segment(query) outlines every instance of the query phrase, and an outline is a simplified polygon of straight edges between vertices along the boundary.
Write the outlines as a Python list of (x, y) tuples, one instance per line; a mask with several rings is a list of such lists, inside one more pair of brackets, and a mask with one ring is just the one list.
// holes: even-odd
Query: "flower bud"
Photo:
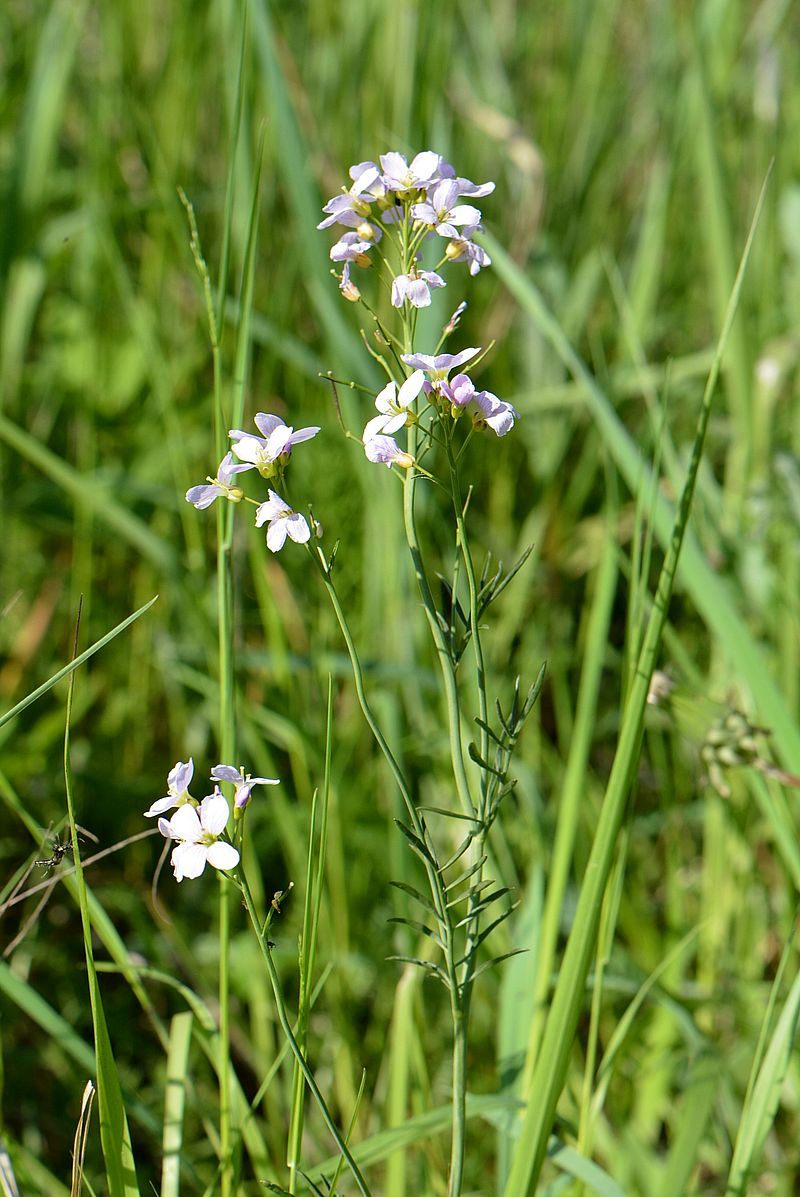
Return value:
[(348, 278), (340, 284), (340, 292), (345, 299), (351, 302), (356, 302), (360, 300), (361, 294), (357, 286)]

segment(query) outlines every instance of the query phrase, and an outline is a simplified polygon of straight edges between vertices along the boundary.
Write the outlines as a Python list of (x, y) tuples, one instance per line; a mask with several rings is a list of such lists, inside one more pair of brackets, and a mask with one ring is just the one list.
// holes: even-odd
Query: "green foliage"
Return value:
[[(215, 469), (225, 432), (263, 409), (324, 430), (292, 467), (295, 493), (308, 498), (337, 552), (327, 571), (362, 663), (357, 693), (337, 611), (304, 555), (268, 556), (261, 533), (239, 521), (230, 536), (237, 753), (253, 772), (283, 778), (249, 809), (247, 857), (257, 908), (295, 884), (271, 922), (271, 957), (289, 1021), (335, 1124), (375, 1193), (442, 1193), (447, 1171), (451, 977), (441, 963), (445, 935), (476, 932), (465, 1191), (617, 1194), (793, 1193), (798, 1163), (797, 956), (793, 935), (800, 867), (794, 773), (800, 772), (798, 369), (800, 87), (791, 66), (798, 17), (792, 6), (710, 1), (691, 6), (602, 3), (284, 4), (179, 3), (16, 0), (0, 12), (0, 405), (2, 803), (2, 1130), (21, 1192), (66, 1193), (84, 1082), (98, 1078), (83, 1167), (93, 1191), (138, 1190), (196, 1195), (218, 1191), (220, 1071), (229, 1090), (235, 1192), (296, 1191), (355, 1192), (353, 1177), (286, 1041), (266, 967), (239, 904), (230, 902), (230, 1064), (220, 1046), (216, 887), (153, 877), (161, 841), (142, 818), (174, 761), (193, 754), (200, 777), (218, 760), (219, 659), (213, 521), (185, 504), (183, 493)], [(436, 680), (439, 668), (407, 555), (398, 487), (342, 435), (325, 373), (366, 387), (336, 386), (344, 425), (359, 430), (381, 378), (332, 279), (319, 210), (353, 163), (388, 150), (440, 149), (467, 176), (499, 183), (483, 205), (493, 266), (462, 290), (454, 274), (418, 326), (425, 351), (465, 293), (458, 345), (490, 345), (479, 380), (522, 413), (512, 439), (471, 442), (462, 460), (490, 703), (483, 713), (473, 700), (470, 596), (443, 496), (418, 482), (417, 523), (466, 721), (463, 744), (448, 741)], [(694, 500), (657, 661), (676, 683), (670, 699), (646, 706), (648, 677), (635, 673), (711, 367), (757, 197), (772, 157), (775, 163), (722, 365)], [(71, 728), (73, 818), (100, 842), (54, 868), (33, 865), (67, 817), (62, 755), (67, 674), (75, 683)], [(707, 784), (703, 747), (734, 711), (772, 736)], [(466, 855), (482, 822), (454, 796), (448, 762), (457, 753), (483, 780), (487, 888)], [(603, 798), (621, 739), (630, 749), (610, 831)], [(81, 666), (67, 666), (79, 596), (84, 598)], [(411, 826), (396, 777), (418, 798), (422, 827)], [(365, 727), (360, 699), (384, 735), (384, 756)], [(127, 1163), (105, 1181), (109, 1143)], [(217, 371), (209, 340), (208, 310), (217, 323)], [(442, 907), (428, 895), (429, 875), (441, 879)], [(178, 187), (194, 209), (194, 247)], [(290, 1117), (295, 1171), (286, 1168)]]

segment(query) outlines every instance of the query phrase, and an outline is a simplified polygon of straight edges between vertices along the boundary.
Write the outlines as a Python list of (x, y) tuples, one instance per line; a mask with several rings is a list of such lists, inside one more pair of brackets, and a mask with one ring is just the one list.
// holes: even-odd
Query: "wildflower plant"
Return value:
[[(452, 1127), (448, 1197), (462, 1192), (466, 1141), (467, 1048), (471, 999), (476, 978), (494, 961), (488, 952), (490, 935), (515, 907), (508, 890), (486, 875), (489, 835), (502, 803), (514, 787), (510, 769), (515, 745), (536, 699), (543, 673), (525, 693), (518, 678), (506, 694), (492, 695), (483, 652), (484, 620), (492, 603), (522, 566), (527, 553), (509, 570), (476, 567), (466, 520), (471, 487), (462, 480), (469, 446), (478, 437), (488, 452), (515, 427), (519, 412), (475, 381), (486, 351), (476, 345), (446, 352), (444, 343), (456, 333), (466, 302), (459, 301), (434, 347), (417, 344), (418, 312), (431, 304), (431, 292), (491, 265), (488, 254), (474, 241), (483, 217), (472, 201), (492, 194), (494, 183), (471, 183), (437, 153), (426, 151), (408, 159), (395, 151), (351, 167), (349, 185), (325, 204), (319, 228), (339, 231), (329, 257), (341, 266), (338, 283), (343, 297), (361, 304), (377, 332), (381, 351), (372, 351), (386, 375), (386, 383), (373, 397), (359, 438), (368, 462), (386, 466), (401, 482), (404, 528), (410, 559), (438, 661), (447, 717), (452, 784), (449, 807), (425, 812), (372, 713), (358, 652), (333, 576), (337, 549), (326, 550), (306, 496), (305, 513), (292, 494), (289, 475), (293, 451), (321, 433), (318, 426), (296, 426), (269, 412), (255, 414), (256, 434), (236, 427), (228, 431), (229, 446), (214, 476), (187, 491), (186, 501), (202, 511), (222, 497), (230, 501), (217, 506), (220, 545), (230, 544), (232, 512), (255, 506), (254, 524), (266, 530), (266, 547), (275, 554), (291, 543), (304, 551), (327, 591), (348, 649), (360, 705), (401, 796), (407, 816), (397, 826), (423, 866), (428, 892), (402, 883), (413, 908), (399, 920), (434, 943), (434, 958), (403, 957), (441, 982), (447, 992), (452, 1023)], [(171, 861), (176, 881), (197, 880), (209, 865), (241, 890), (269, 972), (282, 1023), (297, 1061), (299, 1084), (308, 1083), (362, 1193), (369, 1191), (315, 1086), (305, 1057), (303, 1034), (295, 1041), (283, 1004), (266, 933), (277, 902), (267, 916), (257, 912), (243, 866), (244, 817), (256, 787), (278, 785), (278, 779), (252, 776), (242, 767), (220, 763), (210, 771), (214, 790), (199, 802), (189, 794), (194, 762), (178, 763), (168, 776), (168, 793), (145, 812), (172, 844)], [(445, 496), (454, 527), (455, 558), (437, 604), (429, 565), (417, 530), (416, 487), (422, 481)], [(219, 587), (221, 659), (232, 687), (228, 575)], [(230, 1171), (231, 1127), (220, 1127), (222, 1191)], [(374, 265), (375, 293), (367, 301), (352, 276)], [(224, 975), (229, 911), (224, 895), (221, 906)], [(235, 727), (220, 739), (228, 760), (235, 754)], [(469, 684), (458, 672), (469, 651), (473, 667)], [(296, 1150), (302, 1128), (302, 1112), (291, 1130)], [(453, 819), (465, 832), (454, 848)], [(390, 325), (376, 314), (381, 307), (393, 314)], [(221, 1008), (225, 1011), (226, 981), (221, 974)], [(466, 726), (476, 728), (465, 752)], [(232, 807), (220, 788), (232, 789)], [(228, 571), (227, 558), (220, 554), (220, 570)], [(293, 422), (302, 425), (302, 412), (292, 413)]]

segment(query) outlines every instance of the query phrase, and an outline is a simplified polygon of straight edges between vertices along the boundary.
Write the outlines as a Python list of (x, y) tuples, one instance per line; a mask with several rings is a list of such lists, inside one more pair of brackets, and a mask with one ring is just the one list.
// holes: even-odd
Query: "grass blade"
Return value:
[(184, 1011), (174, 1016), (170, 1025), (170, 1029), (165, 1086), (164, 1118), (162, 1143), (163, 1155), (161, 1189), (161, 1197), (179, 1197), (180, 1161), (183, 1139), (183, 1122), (188, 1059), (194, 1017), (191, 1011)]
[(657, 587), (655, 599), (623, 717), (618, 744), (560, 974), (545, 1027), (541, 1049), (526, 1096), (528, 1104), (504, 1197), (524, 1197), (534, 1191), (545, 1157), (547, 1142), (565, 1077), (578, 1019), (582, 1008), (585, 983), (595, 945), (601, 909), (639, 753), (649, 684), (664, 628), (686, 530), (715, 389), (724, 352), (737, 307), (765, 193), (765, 180), (750, 228), (705, 391), (687, 475), (675, 517)]

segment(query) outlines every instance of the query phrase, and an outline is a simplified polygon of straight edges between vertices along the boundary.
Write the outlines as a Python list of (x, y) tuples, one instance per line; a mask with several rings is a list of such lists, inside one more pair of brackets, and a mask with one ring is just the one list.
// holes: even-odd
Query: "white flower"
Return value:
[(287, 535), (297, 543), (306, 543), (310, 538), (310, 530), (306, 519), (300, 514), (293, 511), (289, 506), (277, 493), (270, 489), (268, 492), (269, 498), (256, 509), (256, 527), (261, 527), (264, 523), (268, 523), (266, 538), (267, 545), (272, 552), (278, 552), (284, 545)]
[(254, 466), (263, 477), (270, 478), (276, 473), (276, 468), (284, 463), (291, 454), (292, 446), (313, 438), (321, 429), (316, 425), (295, 430), (276, 415), (260, 412), (254, 417), (254, 421), (262, 433), (261, 437), (236, 429), (229, 430), (229, 436), (233, 442), (233, 451), (240, 460), (250, 464), (241, 468), (250, 468)]
[(228, 803), (216, 787), (214, 793), (204, 798), (198, 810), (188, 804), (181, 806), (170, 821), (161, 817), (158, 824), (159, 831), (167, 838), (179, 841), (171, 856), (171, 861), (175, 877), (178, 882), (186, 878), (195, 878), (201, 875), (207, 863), (218, 870), (230, 870), (238, 864), (241, 855), (231, 844), (219, 838), (228, 823), (229, 811)]
[(408, 422), (409, 415), (408, 408), (420, 393), (424, 382), (424, 373), (420, 370), (416, 370), (405, 380), (398, 391), (397, 384), (391, 380), (376, 397), (375, 406), (380, 414), (369, 421), (364, 430), (363, 438), (364, 443), (380, 433), (393, 434)]
[(145, 817), (152, 817), (162, 814), (173, 807), (182, 805), (193, 800), (187, 791), (193, 777), (193, 760), (191, 757), (188, 762), (177, 762), (168, 775), (168, 794), (164, 797), (155, 801), (145, 813)]
[(391, 291), (391, 302), (394, 307), (401, 307), (406, 299), (416, 308), (431, 306), (431, 290), (447, 285), (437, 272), (418, 270), (414, 267), (410, 273), (396, 276), (393, 280)]

